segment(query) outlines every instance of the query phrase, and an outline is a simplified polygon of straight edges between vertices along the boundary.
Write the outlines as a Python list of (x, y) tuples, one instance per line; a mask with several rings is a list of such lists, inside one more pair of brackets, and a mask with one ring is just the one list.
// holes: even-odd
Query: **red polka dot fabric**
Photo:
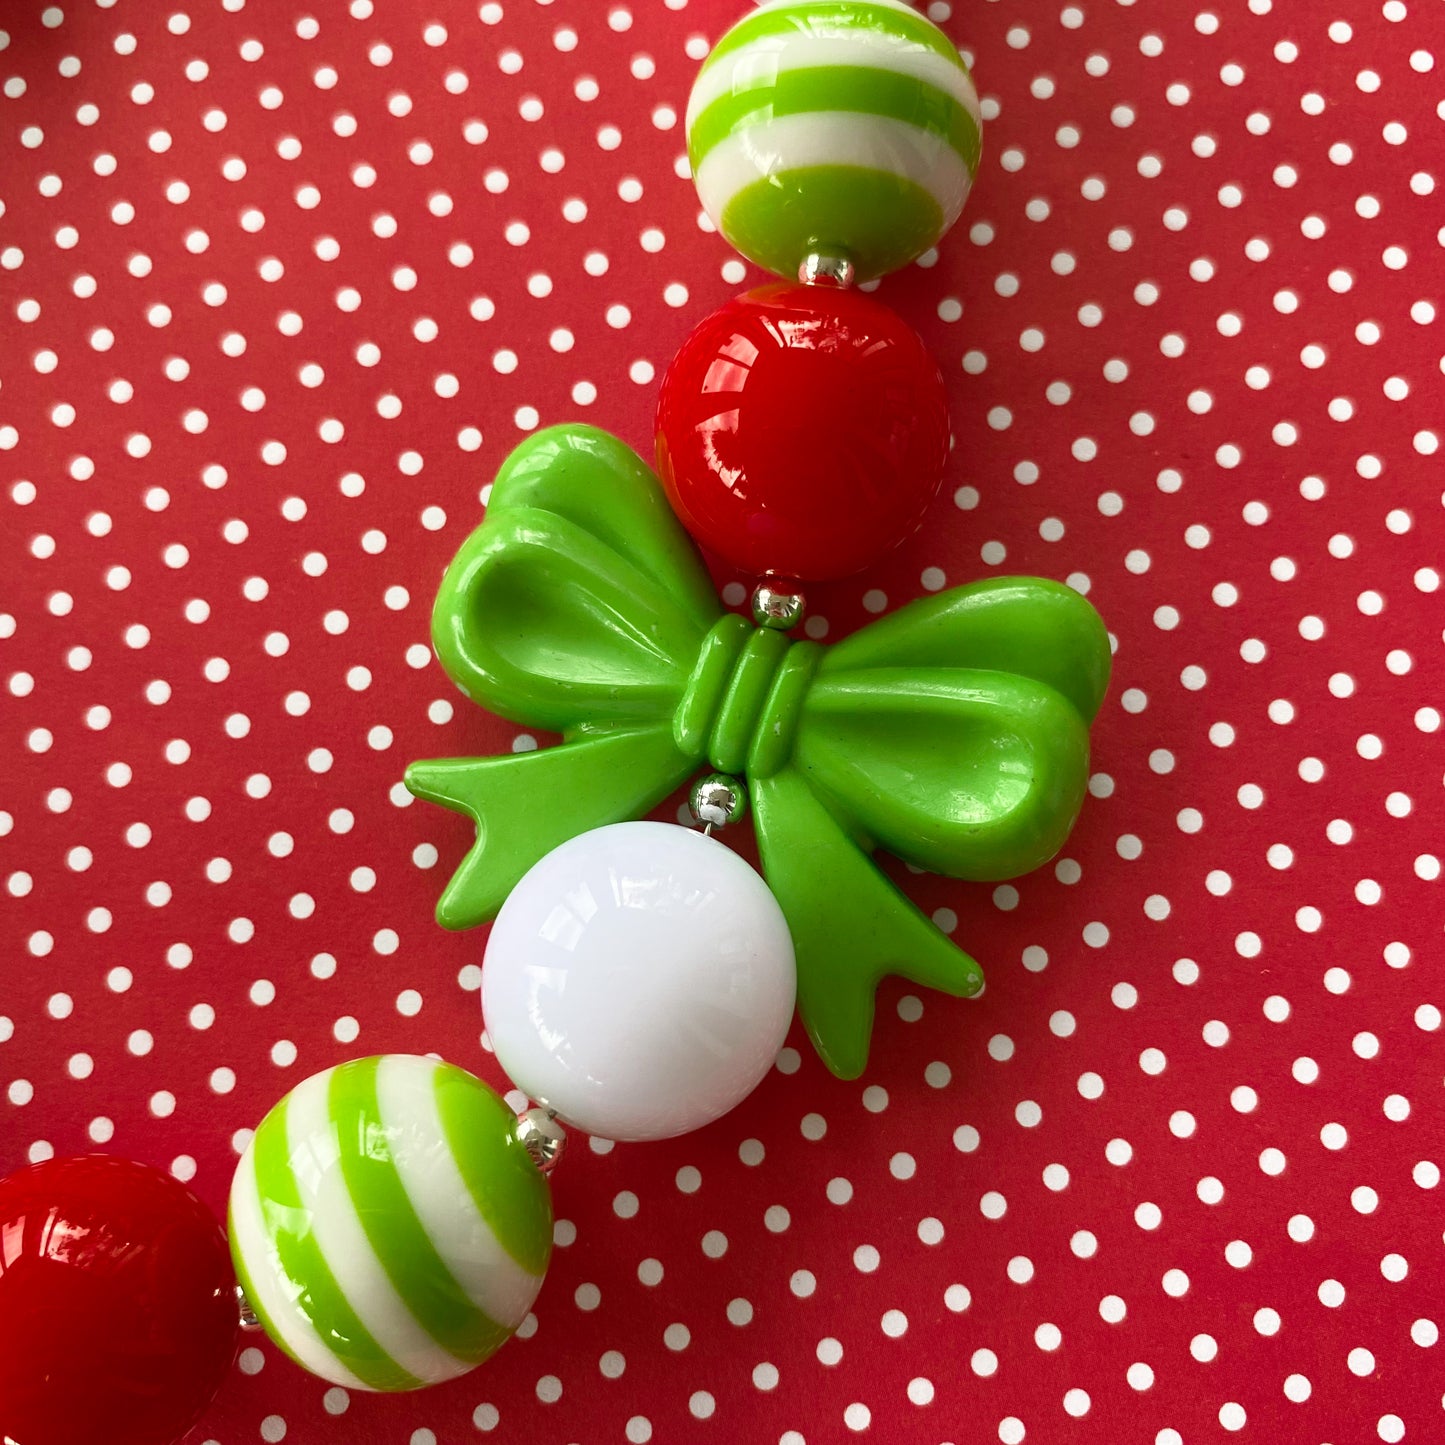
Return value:
[[(702, 1133), (656, 1146), (576, 1138), (554, 1181), (557, 1245), (548, 1281), (520, 1336), (474, 1375), (422, 1395), (379, 1398), (328, 1388), (253, 1335), (196, 1441), (613, 1442), (1301, 1442), (1441, 1440), (1442, 755), (1439, 160), (1444, 26), (1427, 0), (1029, 5), (939, 0), (928, 8), (973, 63), (986, 116), (986, 159), (960, 227), (877, 293), (921, 331), (945, 372), (957, 446), (923, 530), (869, 573), (813, 592), (812, 634), (838, 638), (929, 590), (1011, 570), (1065, 579), (1097, 604), (1117, 644), (1083, 817), (1056, 864), (997, 888), (893, 871), (903, 888), (984, 965), (989, 988), (973, 1003), (883, 986), (868, 1073), (848, 1084), (826, 1073), (799, 1029), (750, 1101)], [(470, 841), (464, 820), (409, 799), (398, 781), (408, 759), (545, 745), (467, 705), (430, 656), (427, 612), (443, 565), (480, 518), (491, 474), (534, 427), (583, 418), (648, 451), (658, 378), (692, 324), (760, 279), (705, 224), (686, 176), (680, 118), (693, 72), (742, 0), (172, 0), (15, 0), (0, 30), (0, 878), (0, 1166), (100, 1149), (166, 1166), (220, 1211), (238, 1152), (271, 1102), (312, 1071), (361, 1053), (432, 1050), (506, 1088), (479, 1035), (482, 933), (444, 934), (433, 901)]]

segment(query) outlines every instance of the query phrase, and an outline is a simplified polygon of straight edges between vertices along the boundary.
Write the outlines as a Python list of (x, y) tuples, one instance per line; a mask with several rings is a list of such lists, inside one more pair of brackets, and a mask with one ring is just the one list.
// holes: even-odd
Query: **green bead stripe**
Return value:
[(980, 129), (974, 116), (953, 97), (911, 75), (884, 69), (859, 66), (819, 66), (778, 72), (741, 91), (728, 94), (708, 105), (694, 120), (688, 134), (688, 148), (694, 171), (712, 148), (730, 134), (787, 115), (841, 111), (876, 115), (898, 120), (945, 138), (972, 174), (976, 173), (981, 147)]
[(901, 176), (862, 167), (835, 165), (798, 168), (753, 181), (729, 199), (721, 219), (721, 230), (736, 248), (780, 274), (792, 275), (800, 259), (811, 251), (839, 250), (853, 259), (861, 275), (876, 276), (895, 270), (935, 243), (945, 224), (938, 202), (927, 189)]
[(760, 40), (783, 39), (815, 32), (830, 33), (866, 32), (879, 34), (902, 44), (926, 48), (965, 70), (957, 48), (935, 25), (913, 12), (858, 0), (830, 0), (826, 3), (802, 3), (759, 10), (746, 17), (720, 38), (699, 73), (704, 73), (716, 63)]
[(367, 1239), (405, 1306), (433, 1340), (459, 1359), (476, 1363), (494, 1351), (511, 1332), (476, 1307), (447, 1269), (409, 1199), (395, 1167), (382, 1120), (377, 1088), (378, 1056), (342, 1065), (332, 1072), (328, 1090), (328, 1110), (341, 1143), (339, 1160), (345, 1182)]
[[(441, 1065), (435, 1075), (436, 1102), (446, 1142), (477, 1209), (507, 1254), (526, 1271), (539, 1277), (545, 1273), (552, 1248), (552, 1216), (548, 1185), (516, 1135), (516, 1118), (506, 1103), (491, 1090), (479, 1088), (471, 1075), (450, 1065)], [(496, 1141), (483, 1160), (478, 1158), (477, 1140)]]
[(286, 1124), (287, 1100), (283, 1099), (269, 1114), (253, 1138), (254, 1162), (264, 1221), (290, 1290), (296, 1293), (299, 1310), (312, 1321), (325, 1344), (342, 1363), (372, 1389), (388, 1391), (417, 1388), (422, 1382), (400, 1367), (372, 1338), (355, 1314), (310, 1230), (310, 1213), (303, 1208), (300, 1192), (290, 1166)]

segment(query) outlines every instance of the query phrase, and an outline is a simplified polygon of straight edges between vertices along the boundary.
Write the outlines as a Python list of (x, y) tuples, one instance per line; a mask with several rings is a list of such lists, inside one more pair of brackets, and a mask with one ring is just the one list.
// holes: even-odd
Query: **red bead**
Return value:
[(34, 1164), (0, 1181), (0, 1438), (26, 1445), (171, 1445), (200, 1418), (233, 1361), (238, 1323), (234, 1275), (223, 1231), (212, 1213), (182, 1184), (157, 1169), (120, 1159), (95, 1156)]
[(664, 375), (656, 420), (659, 473), (678, 517), (698, 541), (744, 571), (808, 580), (843, 578), (866, 567), (915, 530), (941, 482), (950, 436), (945, 392), (938, 367), (915, 332), (890, 309), (857, 292), (826, 285), (784, 284), (741, 294), (702, 322), (688, 338)]

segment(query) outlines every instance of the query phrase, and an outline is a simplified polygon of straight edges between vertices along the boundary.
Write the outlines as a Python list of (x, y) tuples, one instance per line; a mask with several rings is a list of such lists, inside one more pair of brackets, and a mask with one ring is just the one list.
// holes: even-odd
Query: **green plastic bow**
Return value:
[(872, 864), (879, 846), (920, 869), (987, 881), (1021, 875), (1048, 860), (1062, 844), (1080, 808), (1088, 773), (1088, 726), (1105, 692), (1111, 663), (1107, 635), (1095, 610), (1070, 588), (1038, 578), (996, 578), (921, 599), (833, 646), (791, 639), (722, 610), (698, 553), (669, 508), (655, 476), (623, 442), (590, 426), (541, 430), (512, 452), (496, 478), (485, 518), (447, 569), (434, 607), (433, 642), (444, 669), (467, 695), (502, 718), (563, 734), (561, 746), (502, 757), (415, 762), (405, 778), (412, 793), (472, 817), (478, 838), (439, 899), (437, 920), (454, 929), (489, 920), (524, 873), (549, 850), (582, 831), (646, 813), (705, 765), (747, 777), (764, 874), (788, 921), (796, 950), (800, 1015), (823, 1061), (840, 1077), (856, 1077), (865, 1067), (877, 982), (890, 972), (957, 996), (982, 989), (978, 968)]

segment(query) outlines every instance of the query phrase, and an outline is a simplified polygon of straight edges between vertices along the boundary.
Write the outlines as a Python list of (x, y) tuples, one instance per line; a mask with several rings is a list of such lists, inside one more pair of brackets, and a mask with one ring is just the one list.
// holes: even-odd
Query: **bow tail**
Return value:
[(491, 919), (523, 875), (549, 851), (584, 831), (644, 814), (684, 782), (696, 765), (676, 749), (669, 725), (583, 733), (554, 748), (499, 757), (425, 760), (409, 765), (404, 779), (412, 794), (473, 818), (477, 839), (439, 898), (436, 911), (437, 922), (449, 929), (466, 929)]
[(978, 963), (959, 949), (891, 883), (816, 796), (797, 770), (788, 768), (770, 777), (752, 780), (754, 816), (764, 874), (790, 925), (797, 960), (799, 1014), (821, 1058), (836, 1076), (856, 1079), (866, 1064), (876, 985), (890, 973), (955, 996), (972, 996), (984, 987)]

